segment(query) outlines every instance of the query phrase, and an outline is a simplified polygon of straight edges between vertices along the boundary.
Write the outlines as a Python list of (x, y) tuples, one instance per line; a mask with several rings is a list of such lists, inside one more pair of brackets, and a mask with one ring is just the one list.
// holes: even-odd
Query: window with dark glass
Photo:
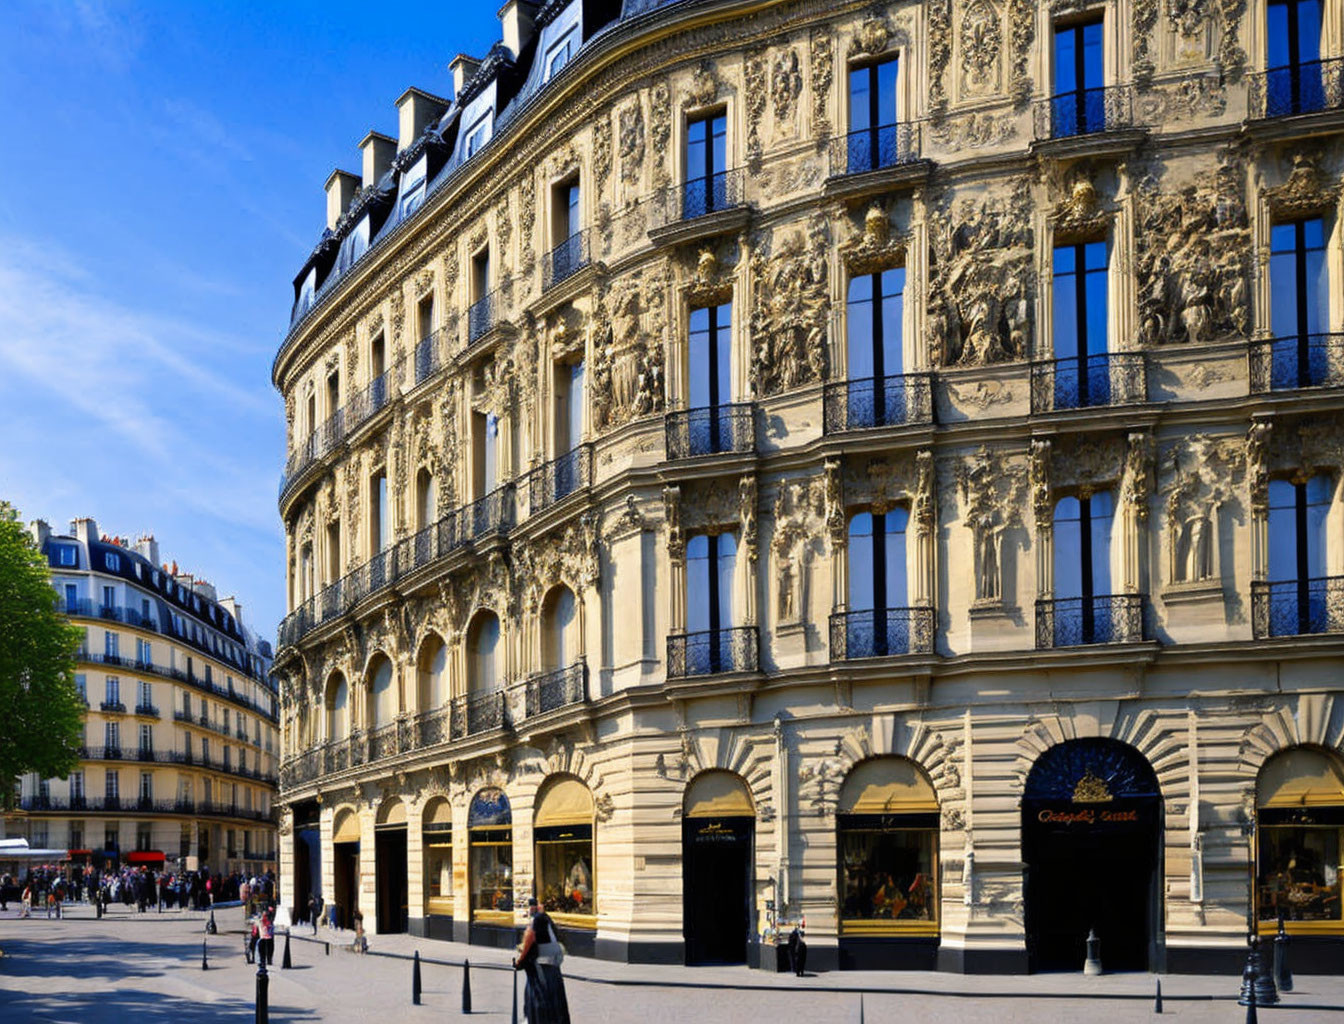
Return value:
[(852, 68), (849, 73), (849, 123), (847, 171), (857, 173), (895, 165), (899, 160), (898, 131), (898, 60), (892, 59)]
[(1108, 245), (1103, 241), (1055, 246), (1053, 260), (1053, 283), (1054, 409), (1068, 409), (1110, 404), (1111, 381), (1108, 351), (1108, 318), (1107, 301)]
[(1271, 385), (1276, 389), (1311, 386), (1326, 383), (1330, 378), (1331, 347), (1325, 334), (1329, 320), (1329, 279), (1326, 261), (1324, 224), (1320, 217), (1275, 225), (1271, 229), (1270, 280), (1272, 351)]
[(1271, 0), (1267, 9), (1267, 52), (1266, 113), (1272, 117), (1321, 110), (1325, 104), (1325, 91), (1321, 60), (1322, 9), (1320, 0)]
[(869, 657), (907, 653), (910, 647), (908, 605), (907, 553), (906, 549), (908, 510), (899, 507), (884, 513), (861, 512), (850, 518), (847, 550), (848, 568), (848, 613), (846, 617), (846, 654), (848, 658)]
[(500, 789), (485, 789), (474, 798), (468, 812), (470, 908), (474, 919), (511, 924), (513, 919), (511, 806), (506, 795)]
[(1100, 19), (1056, 26), (1054, 34), (1054, 77), (1051, 104), (1052, 135), (1058, 137), (1101, 131), (1106, 127), (1104, 80), (1103, 23)]
[(689, 454), (707, 454), (734, 450), (734, 423), (731, 410), (726, 408), (731, 403), (731, 334), (732, 302), (693, 309), (690, 313), (688, 345), (689, 417)]
[(907, 399), (903, 374), (903, 300), (905, 268), (897, 267), (876, 273), (852, 277), (849, 283), (847, 303), (848, 407), (847, 425), (852, 428), (905, 422), (907, 410)]
[(726, 115), (721, 112), (703, 116), (689, 121), (687, 127), (686, 166), (682, 217), (695, 217), (728, 206), (726, 186)]
[(573, 50), (576, 44), (576, 31), (571, 31), (547, 51), (546, 80), (548, 81), (558, 73), (571, 59)]
[(1054, 615), (1056, 646), (1110, 642), (1114, 633), (1109, 597), (1111, 589), (1111, 539), (1114, 509), (1113, 497), (1108, 490), (1085, 497), (1064, 497), (1057, 503), (1053, 519)]
[(1271, 589), (1269, 615), (1271, 634), (1315, 633), (1324, 631), (1328, 625), (1327, 523), (1334, 486), (1331, 477), (1319, 475), (1302, 482), (1271, 480), (1268, 489), (1268, 579)]
[(725, 632), (733, 628), (733, 583), (737, 550), (736, 537), (730, 531), (716, 535), (696, 534), (688, 538), (686, 548), (686, 617), (688, 634), (697, 634), (701, 637), (687, 649), (687, 667), (691, 674), (703, 674), (732, 669), (732, 658)]

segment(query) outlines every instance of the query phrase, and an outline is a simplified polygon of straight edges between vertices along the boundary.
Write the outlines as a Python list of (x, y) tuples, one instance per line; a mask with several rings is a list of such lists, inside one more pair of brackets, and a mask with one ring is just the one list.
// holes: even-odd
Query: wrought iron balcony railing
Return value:
[(887, 376), (882, 378), (864, 378), (828, 383), (824, 389), (824, 433), (831, 434), (881, 427), (933, 423), (931, 375), (926, 373)]
[(543, 260), (543, 290), (549, 289), (569, 278), (589, 264), (591, 260), (588, 230), (580, 230), (570, 236), (546, 254)]
[(177, 800), (159, 800), (105, 796), (101, 797), (49, 798), (27, 797), (21, 799), (20, 804), (23, 810), (56, 811), (119, 812), (134, 810), (142, 813), (207, 816), (244, 819), (254, 821), (269, 821), (273, 819), (269, 812), (215, 801)]
[(158, 707), (150, 703), (138, 703), (135, 707), (134, 713), (139, 716), (150, 717), (156, 718), (160, 717), (160, 711)]
[(650, 226), (657, 228), (693, 220), (710, 214), (739, 208), (745, 205), (743, 172), (738, 168), (706, 176), (694, 177), (658, 190), (650, 198)]
[(1143, 353), (1109, 352), (1078, 357), (1034, 362), (1031, 367), (1031, 404), (1034, 413), (1137, 404), (1146, 400), (1146, 377)]
[(58, 596), (57, 601), (57, 610), (67, 615), (113, 621), (158, 633), (157, 620), (152, 616), (145, 615), (139, 610), (124, 606), (97, 604), (86, 598), (70, 601)]
[(836, 137), (830, 141), (830, 173), (834, 176), (850, 175), (891, 168), (919, 160), (920, 127), (917, 122), (902, 122), (857, 129)]
[(1254, 393), (1344, 385), (1344, 333), (1321, 333), (1280, 337), (1251, 341), (1249, 351), (1250, 390)]
[(592, 461), (592, 444), (586, 443), (577, 446), (564, 454), (530, 472), (527, 480), (529, 511), (534, 514), (591, 485)]
[(346, 431), (346, 409), (342, 407), (334, 412), (305, 439), (289, 456), (281, 479), (280, 490), (282, 498), (290, 483), (302, 475), (305, 470), (315, 462), (323, 458), (338, 446), (344, 439)]
[(1249, 117), (1258, 120), (1330, 110), (1344, 109), (1344, 58), (1336, 57), (1273, 68), (1250, 74)]
[(188, 684), (206, 693), (230, 700), (243, 707), (252, 710), (273, 722), (277, 719), (271, 708), (236, 690), (209, 682), (194, 674), (179, 669), (137, 661), (117, 655), (98, 654), (81, 649), (77, 655), (77, 661), (127, 668), (142, 673), (150, 674)]
[(757, 626), (739, 626), (702, 631), (669, 635), (667, 639), (667, 679), (679, 679), (733, 672), (757, 671), (759, 667), (759, 645)]
[(126, 708), (125, 704), (118, 700), (116, 701), (104, 700), (100, 705), (100, 710), (104, 712), (115, 713), (126, 713)]
[(445, 339), (445, 334), (450, 332), (451, 328), (445, 328), (434, 332), (421, 339), (417, 344), (414, 357), (414, 382), (417, 386), (435, 375), (443, 366), (442, 350)]
[(516, 512), (514, 484), (510, 483), (497, 488), (485, 496), (457, 509), (440, 522), (440, 552), (446, 552), (491, 536), (504, 536), (515, 524)]
[(500, 292), (496, 290), (485, 295), (472, 303), (468, 310), (468, 347), (475, 344), (491, 331), (498, 323)]
[(1137, 642), (1145, 639), (1144, 618), (1145, 596), (1140, 594), (1119, 594), (1073, 598), (1041, 599), (1036, 602), (1036, 649), (1046, 649), (1098, 644)]
[(724, 453), (751, 452), (755, 450), (755, 420), (753, 403), (747, 402), (668, 412), (665, 419), (666, 451), (668, 460)]
[(1289, 636), (1344, 632), (1344, 576), (1335, 576), (1282, 581), (1252, 581), (1251, 587), (1253, 632), (1256, 639)]
[(581, 659), (567, 667), (547, 672), (527, 680), (525, 701), (526, 715), (530, 718), (571, 705), (584, 703), (587, 699), (587, 663)]
[(394, 383), (398, 378), (401, 368), (398, 362), (383, 372), (354, 394), (346, 406), (346, 425), (348, 432), (352, 432), (386, 406), (392, 395)]
[(501, 689), (454, 698), (452, 704), (452, 729), (454, 739), (502, 729), (509, 727), (506, 691)]
[(1036, 140), (1061, 139), (1134, 127), (1132, 86), (1126, 85), (1113, 85), (1103, 87), (1075, 90), (1055, 95), (1037, 102), (1034, 109), (1034, 128)]
[(927, 654), (933, 652), (935, 613), (932, 607), (906, 607), (902, 608), (851, 610), (832, 614), (829, 622), (831, 660), (836, 662), (911, 654)]

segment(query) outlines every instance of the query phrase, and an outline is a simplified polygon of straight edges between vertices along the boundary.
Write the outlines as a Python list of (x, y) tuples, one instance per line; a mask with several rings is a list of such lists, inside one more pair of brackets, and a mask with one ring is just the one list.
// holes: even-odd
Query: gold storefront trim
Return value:
[(938, 921), (900, 921), (853, 919), (841, 921), (841, 934), (847, 936), (937, 936), (939, 932)]
[(595, 930), (597, 926), (597, 915), (551, 912), (547, 912), (549, 917), (558, 924), (569, 927)]
[(513, 925), (515, 916), (512, 911), (481, 910), (473, 910), (471, 916), (472, 921), (487, 924)]
[[(1331, 920), (1318, 921), (1285, 921), (1285, 932), (1290, 935), (1344, 935), (1344, 920)], [(1271, 936), (1277, 934), (1278, 928), (1277, 921), (1260, 921), (1258, 928), (1258, 934), (1265, 936)]]

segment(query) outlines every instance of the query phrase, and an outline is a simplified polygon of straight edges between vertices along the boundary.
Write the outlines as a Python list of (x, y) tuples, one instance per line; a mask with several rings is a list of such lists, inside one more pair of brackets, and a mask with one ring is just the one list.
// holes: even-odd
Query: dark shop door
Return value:
[(407, 836), (406, 827), (380, 829), (375, 833), (377, 930), (381, 934), (408, 931), (408, 889)]
[(683, 821), (684, 936), (687, 964), (733, 964), (746, 962), (751, 898), (751, 864), (754, 829), (754, 818), (733, 817), (729, 818), (694, 818)]

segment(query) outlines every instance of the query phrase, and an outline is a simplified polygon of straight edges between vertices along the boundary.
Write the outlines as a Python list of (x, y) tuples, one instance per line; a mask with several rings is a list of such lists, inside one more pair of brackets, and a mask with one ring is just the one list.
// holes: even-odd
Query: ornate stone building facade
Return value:
[(633, 960), (773, 962), (773, 940), (800, 919), (821, 965), (1013, 970), (1078, 966), (1091, 928), (1110, 968), (1199, 970), (1239, 959), (1253, 914), (1297, 933), (1304, 965), (1339, 956), (1344, 727), (1340, 656), (1344, 619), (1344, 245), (1341, 240), (1344, 111), (1339, 0), (1286, 51), (1275, 26), (1315, 10), (1282, 3), (958, 0), (906, 4), (765, 2), (511, 3), (502, 10), (503, 40), (481, 61), (457, 58), (452, 103), (412, 89), (399, 100), (400, 138), (366, 136), (363, 174), (328, 179), (328, 230), (296, 279), (295, 317), (273, 368), (287, 411), (290, 457), (281, 489), (290, 601), (274, 669), (282, 681), (281, 873), (296, 903), (313, 891), (378, 928), (511, 944), (533, 893), (568, 927), (571, 950)]

